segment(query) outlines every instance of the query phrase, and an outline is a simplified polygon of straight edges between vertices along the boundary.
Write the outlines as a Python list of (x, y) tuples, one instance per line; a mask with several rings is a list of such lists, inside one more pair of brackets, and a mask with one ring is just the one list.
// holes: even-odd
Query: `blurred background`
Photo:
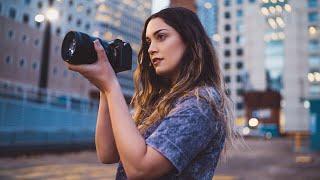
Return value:
[[(66, 33), (72, 30), (80, 31), (107, 41), (118, 38), (130, 43), (133, 50), (133, 70), (117, 73), (123, 92), (128, 104), (133, 94), (134, 88), (132, 78), (141, 41), (141, 33), (146, 17), (166, 7), (181, 6), (191, 9), (197, 14), (211, 39), (219, 58), (228, 94), (234, 102), (236, 117), (235, 121), (237, 129), (244, 137), (248, 147), (240, 150), (232, 151), (230, 159), (225, 163), (219, 164), (216, 179), (250, 179), (254, 178), (265, 179), (301, 178), (320, 179), (320, 175), (317, 171), (320, 167), (319, 157), (320, 145), (320, 0), (99, 0), (0, 0), (0, 160), (0, 177), (18, 179), (27, 177), (33, 179), (61, 178), (68, 177), (69, 179), (114, 178), (115, 166), (98, 164), (94, 151), (94, 135), (99, 96), (99, 90), (78, 74), (66, 69), (61, 58), (61, 44)], [(57, 170), (64, 173), (47, 175), (46, 168)]]

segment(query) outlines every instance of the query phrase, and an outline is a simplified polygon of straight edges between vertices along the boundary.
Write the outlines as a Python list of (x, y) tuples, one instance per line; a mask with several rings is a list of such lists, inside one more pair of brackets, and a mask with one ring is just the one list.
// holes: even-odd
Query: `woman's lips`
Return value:
[(163, 58), (154, 58), (152, 61), (153, 65), (158, 65), (160, 62), (161, 60), (162, 62)]

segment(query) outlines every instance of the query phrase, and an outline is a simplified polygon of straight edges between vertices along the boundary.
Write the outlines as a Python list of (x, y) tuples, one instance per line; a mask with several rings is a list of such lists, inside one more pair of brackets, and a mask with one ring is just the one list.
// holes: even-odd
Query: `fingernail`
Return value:
[(97, 39), (93, 41), (97, 46), (99, 41), (99, 40)]

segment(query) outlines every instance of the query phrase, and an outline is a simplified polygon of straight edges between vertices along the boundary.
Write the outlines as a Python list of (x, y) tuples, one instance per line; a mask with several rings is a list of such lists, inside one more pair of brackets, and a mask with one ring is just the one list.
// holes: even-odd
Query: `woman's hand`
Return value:
[(78, 72), (86, 78), (93, 84), (102, 92), (108, 92), (111, 90), (112, 86), (118, 83), (115, 73), (107, 57), (104, 49), (100, 43), (98, 39), (93, 42), (94, 43), (94, 47), (97, 53), (98, 60), (94, 63), (93, 64), (73, 65), (66, 62), (65, 63), (69, 70), (75, 71)]

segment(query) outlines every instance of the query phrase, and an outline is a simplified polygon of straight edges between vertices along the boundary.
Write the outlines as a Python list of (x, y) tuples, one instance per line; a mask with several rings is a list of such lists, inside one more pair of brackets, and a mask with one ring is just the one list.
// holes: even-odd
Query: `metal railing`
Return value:
[(57, 107), (69, 110), (75, 110), (83, 112), (97, 111), (98, 107), (98, 101), (74, 95), (69, 94), (65, 92), (59, 91), (54, 91), (47, 89), (40, 89), (40, 88), (24, 84), (21, 84), (5, 80), (0, 79), (0, 97), (8, 99), (17, 100), (21, 101), (24, 103), (34, 103), (41, 104), (44, 106), (50, 106)]

